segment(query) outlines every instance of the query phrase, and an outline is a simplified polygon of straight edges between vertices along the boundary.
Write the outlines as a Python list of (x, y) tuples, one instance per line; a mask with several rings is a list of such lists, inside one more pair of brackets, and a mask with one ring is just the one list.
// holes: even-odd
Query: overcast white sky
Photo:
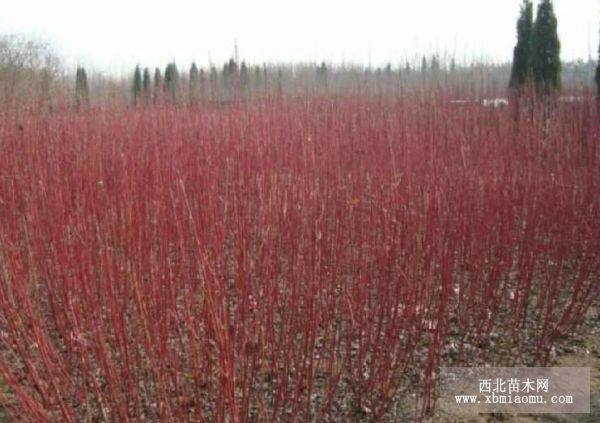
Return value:
[[(3, 0), (0, 16), (0, 33), (22, 33), (51, 41), (69, 64), (80, 63), (107, 71), (127, 72), (137, 63), (147, 66), (163, 65), (173, 59), (186, 66), (193, 60), (205, 66), (210, 60), (219, 64), (231, 56), (235, 39), (239, 46), (240, 58), (252, 62), (314, 61), (368, 63), (379, 65), (387, 62), (398, 63), (406, 58), (436, 51), (456, 56), (459, 61), (480, 58), (497, 61), (510, 60), (515, 40), (515, 26), (521, 0), (370, 0), (366, 1), (338, 0), (249, 0), (245, 1), (215, 0), (204, 1), (168, 0), (159, 1), (117, 0), (88, 1), (84, 0)], [(600, 0), (554, 0), (558, 20), (563, 59), (587, 58), (589, 53), (596, 58), (600, 23)]]

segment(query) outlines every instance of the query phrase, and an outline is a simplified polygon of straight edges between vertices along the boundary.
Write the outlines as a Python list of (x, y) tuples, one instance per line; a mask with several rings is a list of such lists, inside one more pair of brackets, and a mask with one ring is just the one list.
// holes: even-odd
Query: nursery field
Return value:
[(0, 352), (1, 406), (13, 421), (404, 421), (427, 419), (435, 410), (439, 366), (504, 366), (551, 365), (557, 347), (582, 330), (586, 314), (598, 303), (600, 290), (600, 118), (596, 101), (585, 96), (569, 102), (524, 98), (486, 107), (479, 102), (453, 102), (449, 93), (435, 92), (398, 97), (313, 95), (304, 97), (281, 96), (220, 104), (127, 106), (119, 104), (0, 114)]

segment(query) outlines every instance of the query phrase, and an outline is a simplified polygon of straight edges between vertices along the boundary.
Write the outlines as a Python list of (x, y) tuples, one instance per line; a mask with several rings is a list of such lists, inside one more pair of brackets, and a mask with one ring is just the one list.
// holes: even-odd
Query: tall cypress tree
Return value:
[(598, 54), (598, 60), (596, 68), (595, 80), (597, 87), (597, 101), (600, 105), (600, 43), (599, 41)]
[(189, 76), (189, 87), (190, 103), (194, 104), (197, 100), (197, 96), (199, 75), (199, 71), (194, 61), (190, 67)]
[(557, 32), (557, 19), (553, 9), (553, 5), (552, 0), (542, 0), (538, 6), (536, 19), (533, 27), (532, 46), (532, 65), (535, 81), (538, 88), (543, 91), (547, 91), (560, 88), (561, 67), (560, 56), (560, 43)]
[(159, 98), (161, 94), (163, 82), (161, 72), (159, 68), (155, 68), (154, 77), (154, 96), (153, 100), (155, 104)]
[(172, 101), (175, 102), (176, 100), (176, 95), (179, 77), (177, 68), (176, 63), (172, 62), (167, 65), (165, 72), (165, 85), (166, 89), (170, 92)]
[(76, 104), (77, 108), (83, 105), (88, 103), (89, 99), (89, 93), (88, 88), (87, 77), (86, 72), (84, 68), (78, 65), (76, 73), (76, 85), (75, 89), (76, 99)]
[(234, 58), (230, 58), (228, 64), (229, 71), (230, 75), (232, 75), (237, 74), (238, 70), (238, 65), (235, 59)]
[(144, 97), (146, 102), (148, 102), (149, 97), (150, 99), (150, 95), (151, 79), (149, 69), (145, 66), (143, 73), (143, 79), (142, 84)]
[(530, 0), (524, 0), (521, 9), (519, 18), (517, 22), (517, 42), (513, 52), (513, 60), (510, 81), (510, 88), (517, 88), (528, 82), (532, 76), (532, 62), (531, 58), (532, 54), (533, 16), (533, 6)]
[(326, 63), (323, 61), (317, 68), (316, 72), (317, 74), (317, 81), (321, 88), (326, 88), (327, 86), (328, 74), (327, 76), (328, 71)]
[(209, 78), (211, 101), (216, 101), (218, 97), (218, 75), (216, 67), (213, 65), (211, 65), (210, 73)]
[[(277, 75), (277, 95), (280, 96), (283, 94), (283, 73), (282, 68), (278, 68)], [(326, 76), (326, 67), (325, 69), (325, 78)]]
[(230, 71), (229, 62), (225, 62), (223, 66), (222, 75), (222, 94), (225, 98), (229, 99), (230, 95), (230, 78), (231, 76)]
[(388, 78), (391, 77), (392, 71), (392, 66), (390, 62), (389, 61), (386, 65), (385, 70), (386, 75)]
[(233, 96), (235, 92), (235, 88), (237, 87), (237, 83), (236, 79), (238, 75), (238, 65), (234, 58), (230, 58), (229, 61), (224, 63), (223, 70), (223, 89), (225, 98), (229, 99)]
[(142, 76), (140, 67), (137, 65), (134, 72), (133, 83), (133, 88), (132, 86), (133, 94), (133, 98), (134, 106), (137, 106), (138, 100), (141, 94), (142, 90)]
[(205, 101), (206, 99), (206, 77), (204, 69), (200, 69), (199, 72), (199, 85), (200, 97), (201, 101)]
[(441, 69), (440, 61), (438, 56), (434, 54), (431, 58), (431, 64), (430, 66), (432, 73), (437, 74), (438, 74)]
[(267, 67), (265, 63), (263, 63), (263, 80), (264, 88), (267, 90), (269, 87), (268, 72)]
[(240, 68), (240, 88), (243, 95), (246, 95), (249, 85), (249, 77), (248, 68), (245, 62), (246, 61), (242, 61)]
[(262, 79), (260, 66), (257, 66), (256, 65), (254, 75), (255, 73), (254, 79), (254, 83), (255, 89), (260, 89), (262, 84)]

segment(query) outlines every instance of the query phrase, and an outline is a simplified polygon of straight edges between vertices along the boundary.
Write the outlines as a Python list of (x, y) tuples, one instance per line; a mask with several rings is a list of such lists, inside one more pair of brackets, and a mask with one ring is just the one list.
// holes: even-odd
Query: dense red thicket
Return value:
[(513, 363), (546, 363), (554, 343), (577, 328), (591, 303), (598, 298), (600, 235), (600, 129), (593, 102), (499, 108), (412, 97), (400, 99), (322, 98), (271, 100), (223, 107), (123, 109), (119, 107), (42, 115), (0, 116), (0, 373), (4, 382), (3, 405), (8, 414), (23, 421), (100, 419), (122, 421), (143, 419), (217, 421), (384, 418), (400, 396), (414, 394), (416, 418), (427, 413), (433, 405), (436, 371), (441, 365), (489, 362), (490, 338), (504, 340)]

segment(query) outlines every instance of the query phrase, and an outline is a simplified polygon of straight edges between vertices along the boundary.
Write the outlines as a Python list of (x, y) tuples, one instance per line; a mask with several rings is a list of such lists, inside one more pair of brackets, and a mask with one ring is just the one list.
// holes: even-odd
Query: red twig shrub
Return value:
[(89, 109), (78, 115), (64, 110), (48, 116), (22, 115), (18, 127), (9, 112), (0, 116), (0, 373), (6, 386), (0, 397), (8, 414), (21, 420), (174, 420), (225, 421), (311, 419), (354, 419), (359, 413), (375, 419), (386, 415), (406, 385), (417, 396), (417, 417), (431, 409), (436, 368), (447, 363), (473, 364), (485, 360), (493, 336), (509, 341), (515, 363), (546, 362), (553, 343), (577, 327), (598, 292), (600, 237), (600, 192), (599, 119), (582, 119), (593, 110), (589, 103), (558, 105), (550, 118), (546, 109), (514, 114), (509, 108), (497, 109), (410, 97), (399, 101), (361, 98), (282, 99), (220, 108)]

